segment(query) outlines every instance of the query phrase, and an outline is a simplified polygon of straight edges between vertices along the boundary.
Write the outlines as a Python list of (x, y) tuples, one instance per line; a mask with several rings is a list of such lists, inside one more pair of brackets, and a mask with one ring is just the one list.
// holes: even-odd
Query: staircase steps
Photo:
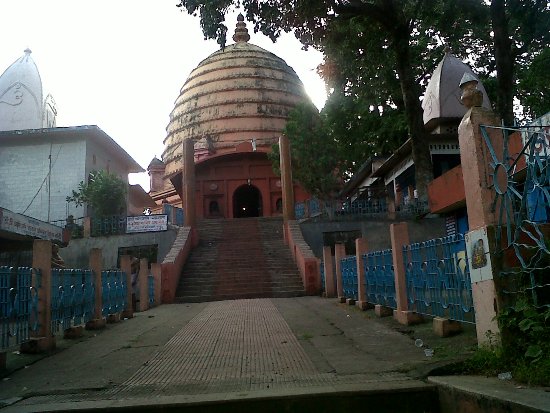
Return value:
[(199, 244), (191, 253), (184, 268), (176, 294), (176, 302), (198, 302), (246, 298), (287, 297), (303, 295), (304, 291), (302, 280), (288, 248), (283, 241), (283, 223), (281, 218), (243, 218), (228, 220), (219, 219), (200, 221), (198, 226)]

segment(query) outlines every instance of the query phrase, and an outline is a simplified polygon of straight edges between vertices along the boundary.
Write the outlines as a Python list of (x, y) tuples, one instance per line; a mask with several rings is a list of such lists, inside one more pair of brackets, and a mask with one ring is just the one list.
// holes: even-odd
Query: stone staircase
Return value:
[(304, 295), (304, 289), (300, 275), (289, 250), (283, 240), (283, 221), (279, 218), (242, 218), (229, 220), (221, 219), (200, 220), (198, 227), (199, 244), (190, 254), (182, 273), (176, 294), (176, 302), (198, 302), (250, 298), (275, 297), (288, 297)]

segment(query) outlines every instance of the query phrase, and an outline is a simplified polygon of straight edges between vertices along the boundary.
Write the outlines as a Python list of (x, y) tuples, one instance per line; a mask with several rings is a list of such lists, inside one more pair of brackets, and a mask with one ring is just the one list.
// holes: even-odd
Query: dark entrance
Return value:
[(258, 217), (262, 215), (262, 202), (260, 190), (252, 185), (243, 185), (235, 190), (233, 197), (233, 215), (235, 218), (254, 217)]

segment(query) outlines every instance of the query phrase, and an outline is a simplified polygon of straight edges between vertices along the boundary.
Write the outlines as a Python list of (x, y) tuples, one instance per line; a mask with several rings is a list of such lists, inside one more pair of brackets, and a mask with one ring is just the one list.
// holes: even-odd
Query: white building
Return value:
[(80, 181), (87, 181), (89, 174), (96, 170), (106, 170), (119, 176), (127, 183), (129, 173), (145, 172), (143, 168), (122, 148), (110, 137), (97, 126), (55, 127), (56, 107), (50, 95), (43, 97), (42, 82), (37, 68), (27, 49), (22, 57), (14, 62), (0, 77), (0, 207), (47, 222), (65, 220), (68, 215), (72, 215), (76, 218), (87, 215), (85, 208), (66, 203), (66, 197), (72, 194), (72, 190), (77, 190)]

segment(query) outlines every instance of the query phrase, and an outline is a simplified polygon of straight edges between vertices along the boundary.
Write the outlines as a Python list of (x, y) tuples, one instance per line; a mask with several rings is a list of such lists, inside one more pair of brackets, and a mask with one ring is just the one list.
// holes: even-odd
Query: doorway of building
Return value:
[(235, 218), (258, 217), (262, 215), (262, 201), (261, 194), (258, 188), (252, 185), (242, 185), (236, 189), (233, 195), (233, 215)]

